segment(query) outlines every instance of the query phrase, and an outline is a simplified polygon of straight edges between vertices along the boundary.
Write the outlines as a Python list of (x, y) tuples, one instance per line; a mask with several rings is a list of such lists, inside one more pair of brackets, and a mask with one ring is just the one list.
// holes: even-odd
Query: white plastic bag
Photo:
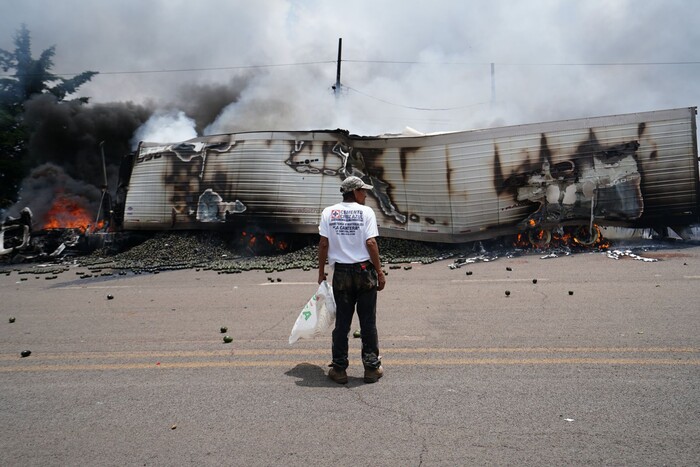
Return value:
[(335, 323), (336, 313), (335, 303), (332, 288), (325, 279), (319, 286), (317, 291), (306, 304), (299, 315), (294, 325), (289, 338), (289, 344), (292, 344), (301, 338), (311, 338), (327, 332), (333, 329)]

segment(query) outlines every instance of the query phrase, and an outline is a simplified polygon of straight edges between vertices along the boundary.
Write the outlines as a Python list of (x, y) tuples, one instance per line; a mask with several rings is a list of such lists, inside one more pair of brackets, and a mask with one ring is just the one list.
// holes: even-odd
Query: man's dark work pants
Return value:
[(336, 304), (336, 322), (332, 337), (333, 341), (332, 350), (332, 366), (341, 369), (345, 369), (349, 366), (348, 357), (348, 336), (351, 327), (353, 315), (356, 307), (360, 324), (362, 344), (362, 360), (365, 368), (378, 368), (381, 363), (379, 359), (378, 338), (376, 326), (377, 274), (371, 262), (352, 264), (335, 264), (332, 284), (334, 297)]

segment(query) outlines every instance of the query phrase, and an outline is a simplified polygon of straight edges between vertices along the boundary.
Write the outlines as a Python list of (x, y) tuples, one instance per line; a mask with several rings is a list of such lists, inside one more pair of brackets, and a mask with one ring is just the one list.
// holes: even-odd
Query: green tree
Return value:
[[(56, 46), (52, 46), (42, 52), (38, 59), (33, 58), (31, 52), (31, 35), (26, 25), (22, 25), (14, 37), (15, 51), (0, 50), (0, 68), (4, 74), (0, 77), (0, 208), (6, 207), (16, 200), (19, 184), (30, 168), (27, 163), (27, 144), (30, 134), (23, 121), (24, 104), (34, 96), (41, 94), (50, 94), (56, 97), (57, 103), (64, 101), (66, 97), (76, 92), (81, 85), (91, 80), (97, 72), (87, 71), (70, 78), (66, 78), (51, 73)], [(75, 99), (83, 103), (87, 103), (87, 98)]]

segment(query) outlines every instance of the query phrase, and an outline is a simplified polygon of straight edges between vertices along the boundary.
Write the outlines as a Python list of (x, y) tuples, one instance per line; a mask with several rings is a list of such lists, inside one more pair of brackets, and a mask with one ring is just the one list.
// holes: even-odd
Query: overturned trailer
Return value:
[(124, 159), (114, 221), (123, 230), (260, 229), (269, 232), (316, 233), (321, 209), (340, 200), (339, 185), (347, 175), (358, 175), (374, 187), (366, 203), (375, 209), (381, 236), (436, 242), (463, 242), (526, 232), (533, 243), (548, 241), (551, 230), (574, 228), (581, 242), (594, 241), (597, 225), (663, 229), (669, 226), (677, 230), (698, 222), (700, 190), (695, 107), (686, 108), (469, 131), (421, 135), (357, 136), (342, 130), (306, 131), (263, 131), (216, 135), (170, 144), (142, 142), (136, 152)]

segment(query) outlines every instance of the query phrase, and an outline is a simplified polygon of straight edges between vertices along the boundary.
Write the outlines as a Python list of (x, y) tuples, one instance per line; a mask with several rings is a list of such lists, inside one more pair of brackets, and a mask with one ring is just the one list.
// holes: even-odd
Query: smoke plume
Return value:
[[(37, 166), (46, 163), (51, 163), (61, 167), (70, 177), (99, 186), (104, 184), (103, 168), (100, 143), (104, 142), (105, 162), (113, 176), (123, 156), (130, 151), (129, 142), (135, 132), (150, 116), (151, 110), (143, 106), (129, 103), (120, 103), (84, 105), (72, 101), (58, 103), (52, 95), (40, 95), (25, 103), (25, 122), (30, 131), (28, 152), (30, 166)], [(111, 185), (116, 182), (112, 178)]]
[(17, 212), (9, 211), (15, 218), (21, 208), (28, 207), (33, 211), (33, 228), (43, 228), (49, 220), (48, 214), (58, 203), (75, 208), (81, 209), (86, 214), (86, 218), (91, 221), (98, 212), (101, 199), (101, 190), (91, 184), (75, 179), (69, 175), (60, 167), (52, 163), (46, 163), (37, 167), (23, 180), (20, 190), (20, 200), (15, 206)]
[(177, 112), (159, 112), (153, 115), (141, 126), (136, 131), (131, 141), (131, 145), (132, 149), (136, 149), (140, 141), (159, 142), (170, 142), (187, 140), (197, 136), (194, 120), (186, 116), (182, 110)]

